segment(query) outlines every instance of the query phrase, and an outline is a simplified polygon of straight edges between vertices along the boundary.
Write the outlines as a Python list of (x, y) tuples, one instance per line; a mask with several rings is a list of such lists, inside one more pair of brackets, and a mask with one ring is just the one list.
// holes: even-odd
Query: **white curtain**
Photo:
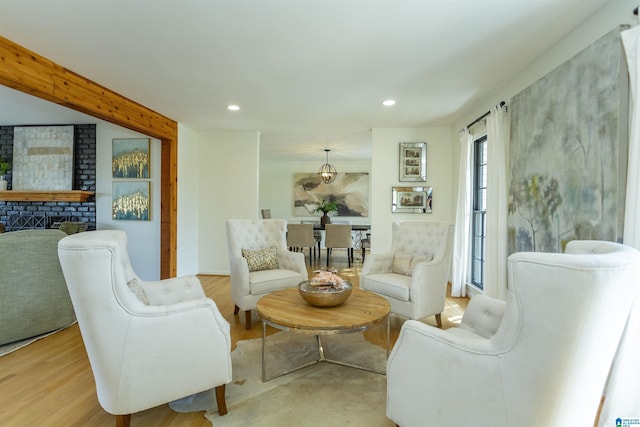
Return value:
[(507, 153), (509, 138), (509, 121), (506, 109), (500, 106), (496, 106), (487, 119), (487, 160), (488, 170), (487, 174), (486, 227), (484, 275), (484, 294), (496, 298), (506, 300), (507, 278), (507, 257), (508, 253), (507, 246), (508, 242), (507, 233), (507, 208), (508, 198), (507, 169), (508, 160)]
[(629, 68), (629, 72), (632, 102), (630, 114), (631, 126), (629, 139), (628, 156), (627, 183), (623, 242), (628, 245), (640, 250), (640, 175), (638, 171), (640, 164), (640, 107), (638, 103), (638, 86), (640, 78), (640, 71), (638, 67), (638, 60), (640, 56), (640, 25), (621, 33)]
[(460, 132), (460, 156), (457, 205), (456, 212), (456, 219), (452, 263), (452, 296), (457, 297), (462, 297), (466, 296), (466, 285), (469, 249), (470, 221), (471, 213), (472, 161), (471, 157), (473, 140), (469, 130), (466, 128)]
[[(640, 359), (640, 346), (638, 342), (640, 335), (640, 292), (635, 299), (631, 314), (627, 321), (626, 328), (619, 346), (609, 378), (605, 395), (605, 399), (598, 424), (601, 427), (618, 425), (614, 421), (618, 418), (635, 418), (640, 417), (640, 370), (638, 366)], [(628, 167), (626, 201), (623, 242), (627, 245), (640, 249), (640, 176), (638, 172), (640, 165), (640, 106), (638, 102), (639, 94), (640, 71), (638, 67), (638, 61), (640, 57), (640, 25), (621, 33), (626, 54), (629, 71), (632, 101), (631, 120), (631, 131), (629, 139)]]

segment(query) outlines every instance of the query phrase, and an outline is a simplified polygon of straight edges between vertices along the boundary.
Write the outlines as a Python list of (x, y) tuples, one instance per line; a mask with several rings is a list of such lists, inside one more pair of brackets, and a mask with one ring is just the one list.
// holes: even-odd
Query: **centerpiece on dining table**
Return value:
[(316, 307), (333, 307), (341, 304), (345, 302), (351, 294), (352, 290), (352, 284), (338, 276), (335, 271), (322, 269), (314, 271), (315, 275), (309, 280), (301, 282), (298, 286), (299, 292), (303, 299), (309, 304)]

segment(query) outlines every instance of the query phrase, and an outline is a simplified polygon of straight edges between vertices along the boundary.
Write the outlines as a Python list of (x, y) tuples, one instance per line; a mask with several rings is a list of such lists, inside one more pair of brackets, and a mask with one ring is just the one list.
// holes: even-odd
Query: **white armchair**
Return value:
[(441, 314), (445, 306), (451, 248), (452, 225), (438, 222), (416, 221), (401, 221), (392, 224), (392, 246), (389, 252), (380, 254), (372, 253), (367, 257), (360, 275), (360, 286), (364, 289), (375, 292), (386, 298), (391, 306), (391, 312), (413, 320), (435, 315), (438, 326), (442, 327)]
[(517, 253), (508, 258), (508, 288), (506, 304), (484, 296), (472, 298), (459, 328), (442, 330), (414, 321), (405, 322), (387, 363), (387, 416), (401, 427), (432, 425), (487, 426), (531, 426), (594, 425), (603, 390), (635, 295), (640, 287), (640, 251), (611, 242), (573, 241), (568, 244), (565, 254), (537, 253)]
[(231, 345), (228, 322), (223, 318), (213, 300), (206, 297), (197, 276), (188, 276), (158, 281), (143, 281), (132, 270), (126, 248), (127, 241), (125, 232), (114, 230), (103, 230), (74, 234), (62, 239), (58, 245), (58, 254), (95, 380), (99, 403), (107, 412), (116, 415), (116, 425), (128, 426), (131, 414), (215, 387), (219, 413), (226, 414), (225, 385), (232, 380)]
[(230, 268), (230, 278), (232, 299), (235, 305), (234, 314), (238, 314), (239, 310), (245, 311), (245, 329), (251, 329), (251, 316), (258, 300), (263, 296), (275, 290), (296, 286), (302, 281), (307, 279), (308, 275), (303, 254), (292, 252), (287, 249), (286, 236), (287, 224), (285, 220), (277, 219), (257, 220), (231, 219), (226, 222)]

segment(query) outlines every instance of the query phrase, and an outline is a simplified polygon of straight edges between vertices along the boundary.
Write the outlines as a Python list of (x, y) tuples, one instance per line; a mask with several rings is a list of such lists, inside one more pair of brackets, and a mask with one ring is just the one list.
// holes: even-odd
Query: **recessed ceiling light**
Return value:
[(392, 106), (396, 104), (396, 101), (392, 99), (388, 99), (386, 100), (385, 100), (381, 103), (385, 106)]
[(240, 107), (237, 105), (229, 105), (228, 104), (227, 109), (231, 111), (236, 111), (240, 110)]

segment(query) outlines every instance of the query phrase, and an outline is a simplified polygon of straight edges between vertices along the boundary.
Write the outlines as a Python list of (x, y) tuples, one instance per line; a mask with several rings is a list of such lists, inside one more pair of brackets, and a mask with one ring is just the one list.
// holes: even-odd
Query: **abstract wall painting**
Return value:
[(150, 181), (114, 181), (112, 188), (112, 220), (119, 220), (150, 221)]
[(133, 138), (131, 139), (113, 139), (112, 144), (112, 178), (142, 179), (150, 177), (150, 138)]
[(293, 214), (297, 217), (307, 217), (317, 215), (313, 212), (321, 200), (332, 201), (337, 203), (338, 210), (335, 216), (354, 217), (369, 217), (369, 174), (356, 172), (338, 173), (335, 180), (329, 184), (323, 183), (317, 173), (294, 173), (293, 186), (294, 198)]
[(576, 239), (620, 240), (623, 232), (624, 204), (626, 183), (628, 80), (618, 28), (606, 35), (565, 63), (513, 97), (510, 102), (511, 120), (509, 212), (508, 219), (509, 253), (520, 251), (562, 252), (567, 242)]
[(73, 189), (74, 169), (74, 126), (18, 126), (14, 128), (14, 135), (12, 169), (12, 189), (18, 191), (38, 190), (59, 191), (68, 191)]

